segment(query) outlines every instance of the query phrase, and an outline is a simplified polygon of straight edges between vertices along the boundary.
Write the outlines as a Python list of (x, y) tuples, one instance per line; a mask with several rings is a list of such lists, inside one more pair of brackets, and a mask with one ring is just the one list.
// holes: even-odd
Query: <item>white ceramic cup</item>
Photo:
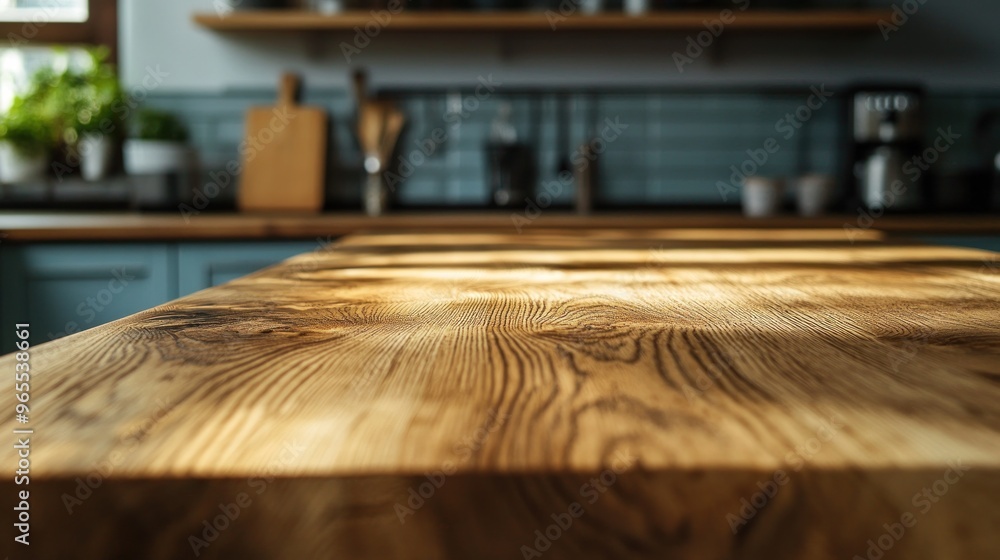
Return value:
[(748, 217), (766, 217), (775, 215), (780, 211), (783, 191), (783, 183), (781, 179), (755, 176), (751, 176), (745, 180), (742, 189), (742, 205), (744, 214)]
[(642, 15), (650, 11), (651, 0), (623, 0), (623, 11), (628, 15)]
[(604, 10), (604, 0), (580, 0), (576, 3), (581, 14), (595, 14)]
[(826, 209), (831, 194), (833, 190), (833, 178), (828, 176), (817, 174), (810, 174), (798, 178), (795, 185), (798, 213), (803, 216), (816, 216), (822, 214)]

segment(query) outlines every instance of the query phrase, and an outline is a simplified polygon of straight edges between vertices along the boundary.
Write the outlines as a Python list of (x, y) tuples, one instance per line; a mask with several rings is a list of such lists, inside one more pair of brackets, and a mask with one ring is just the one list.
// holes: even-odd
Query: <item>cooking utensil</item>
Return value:
[(356, 69), (352, 75), (352, 91), (356, 109), (360, 114), (360, 109), (367, 99), (367, 75), (365, 71), (361, 69)]
[(365, 166), (367, 170), (371, 165), (367, 162), (368, 158), (379, 158), (381, 154), (381, 146), (385, 123), (385, 114), (383, 106), (379, 103), (374, 101), (365, 101), (360, 108), (357, 135), (366, 159)]
[(391, 158), (402, 130), (405, 124), (405, 116), (399, 109), (391, 105), (386, 109), (385, 128), (381, 143), (381, 151), (382, 161), (387, 163)]
[(297, 101), (300, 84), (299, 77), (285, 73), (281, 81), (277, 106), (251, 108), (246, 115), (246, 147), (243, 151), (243, 173), (238, 196), (238, 207), (243, 211), (277, 211), (318, 212), (322, 210), (324, 201), (324, 185), (328, 137), (328, 115), (322, 108), (298, 106)]
[(364, 167), (368, 175), (365, 187), (364, 200), (366, 213), (372, 216), (379, 216), (386, 210), (388, 195), (383, 180), (383, 176), (394, 151), (405, 122), (405, 115), (391, 101), (378, 101), (368, 100), (363, 103), (359, 122), (358, 137), (365, 155)]
[(569, 148), (569, 126), (570, 116), (569, 103), (565, 96), (561, 96), (556, 98), (559, 105), (559, 128), (557, 141), (558, 149), (562, 154), (558, 160), (556, 173), (558, 177), (565, 173), (571, 172), (572, 163), (571, 165), (570, 155), (566, 152)]
[(593, 194), (596, 190), (597, 170), (597, 160), (598, 156), (591, 141), (579, 147), (582, 159), (575, 169), (574, 178), (576, 189), (575, 207), (578, 214), (586, 215), (591, 213), (593, 202)]
[(360, 108), (358, 127), (358, 136), (364, 155), (364, 168), (368, 175), (364, 193), (364, 202), (366, 213), (372, 216), (377, 216), (383, 213), (386, 205), (386, 198), (381, 177), (384, 161), (382, 157), (382, 140), (385, 124), (385, 114), (383, 106), (379, 102), (367, 100), (363, 102)]

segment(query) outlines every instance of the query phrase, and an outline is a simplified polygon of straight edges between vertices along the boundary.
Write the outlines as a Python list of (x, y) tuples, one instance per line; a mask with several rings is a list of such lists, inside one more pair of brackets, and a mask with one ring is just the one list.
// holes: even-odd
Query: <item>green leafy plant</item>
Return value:
[(20, 151), (28, 155), (37, 155), (56, 146), (62, 141), (73, 145), (82, 134), (122, 135), (123, 120), (115, 111), (124, 96), (114, 67), (107, 63), (108, 52), (105, 47), (88, 50), (89, 64), (84, 70), (69, 69), (59, 72), (49, 68), (40, 70), (33, 75), (26, 91), (16, 97), (11, 107), (0, 120), (0, 139), (8, 140)]
[(26, 157), (41, 155), (52, 148), (51, 135), (51, 128), (49, 124), (29, 114), (17, 114), (13, 115), (9, 113), (0, 122), (0, 139), (10, 142), (17, 151)]
[(107, 62), (108, 52), (106, 48), (99, 48), (88, 51), (91, 60), (88, 69), (80, 73), (64, 72), (57, 87), (64, 88), (62, 101), (67, 109), (66, 125), (70, 142), (86, 134), (121, 136), (124, 122), (120, 113), (116, 108), (125, 107), (121, 103), (123, 92), (114, 67)]
[(164, 111), (153, 109), (143, 109), (137, 115), (133, 136), (138, 139), (145, 140), (179, 142), (186, 142), (188, 138), (188, 131), (185, 125), (174, 115)]
[(58, 134), (56, 120), (46, 106), (46, 101), (38, 91), (30, 91), (25, 95), (16, 97), (6, 114), (0, 117), (0, 140), (10, 142), (14, 149), (23, 155), (29, 157), (41, 155), (55, 147)]

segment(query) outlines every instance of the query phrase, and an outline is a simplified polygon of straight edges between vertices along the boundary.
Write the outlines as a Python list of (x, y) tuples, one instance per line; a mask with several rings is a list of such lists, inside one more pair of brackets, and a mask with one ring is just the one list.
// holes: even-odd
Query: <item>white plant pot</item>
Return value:
[(183, 173), (190, 169), (192, 162), (192, 152), (187, 144), (179, 142), (140, 140), (131, 139), (126, 141), (124, 145), (124, 164), (126, 173), (133, 175), (147, 175), (173, 173)]
[(50, 161), (47, 153), (26, 156), (16, 149), (15, 145), (7, 141), (0, 141), (0, 183), (18, 183), (36, 181), (44, 179)]
[(78, 148), (80, 156), (81, 175), (85, 181), (98, 181), (106, 178), (109, 174), (115, 142), (113, 138), (103, 135), (83, 135), (78, 142)]
[(778, 214), (781, 207), (783, 188), (782, 180), (755, 176), (746, 178), (742, 190), (742, 202), (744, 214), (748, 217), (766, 217)]

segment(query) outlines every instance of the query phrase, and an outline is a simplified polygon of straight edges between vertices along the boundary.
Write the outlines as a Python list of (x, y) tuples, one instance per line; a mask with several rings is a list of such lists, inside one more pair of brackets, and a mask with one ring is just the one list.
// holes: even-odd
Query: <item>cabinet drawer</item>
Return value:
[[(38, 344), (103, 324), (150, 308), (174, 299), (177, 293), (173, 272), (171, 248), (166, 244), (61, 244), (4, 247), (0, 256), (3, 271), (0, 279), (3, 326), (17, 322), (31, 323), (32, 344)], [(1, 328), (4, 354), (12, 348), (13, 340), (8, 328)]]

